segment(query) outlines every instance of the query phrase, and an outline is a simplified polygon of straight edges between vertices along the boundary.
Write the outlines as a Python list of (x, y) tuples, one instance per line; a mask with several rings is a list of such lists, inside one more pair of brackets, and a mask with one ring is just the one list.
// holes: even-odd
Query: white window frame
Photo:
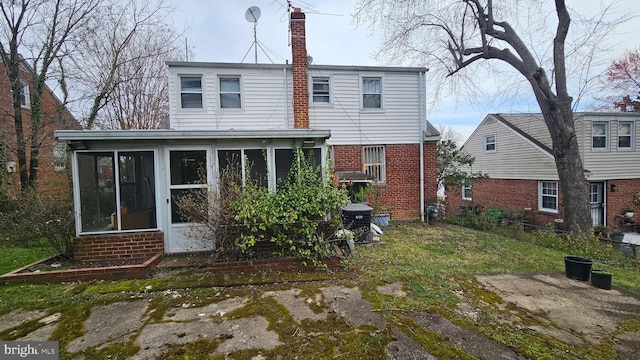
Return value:
[[(462, 179), (462, 187), (461, 191), (463, 200), (472, 200), (473, 195), (472, 194), (472, 183), (471, 179)], [(467, 191), (469, 194), (469, 196), (467, 196)]]
[[(541, 211), (553, 213), (558, 213), (559, 201), (558, 181), (543, 181), (538, 181), (538, 210)], [(555, 208), (548, 208), (543, 206), (544, 203), (543, 200), (544, 197), (551, 198), (555, 198)]]
[(362, 150), (363, 158), (363, 173), (373, 176), (375, 178), (375, 182), (382, 183), (386, 183), (386, 164), (385, 145), (377, 145), (375, 146), (363, 146)]
[[(607, 121), (593, 121), (591, 125), (591, 147), (592, 151), (598, 152), (599, 151), (608, 151), (610, 147), (610, 139), (609, 141), (610, 133), (610, 129), (609, 122)], [(604, 137), (605, 142), (604, 147), (594, 147), (594, 129), (595, 125), (604, 125), (605, 129), (605, 134), (603, 135), (598, 135), (598, 137)]]
[[(204, 77), (200, 74), (182, 74), (178, 76), (179, 88), (179, 101), (180, 109), (185, 110), (200, 110), (204, 109), (204, 90), (203, 92), (204, 84)], [(200, 107), (183, 107), (182, 94), (200, 94)], [(200, 90), (184, 90), (182, 86), (182, 78), (200, 78)]]
[(54, 171), (59, 172), (67, 170), (68, 157), (67, 148), (67, 144), (62, 142), (54, 142), (53, 147), (53, 165)]
[[(219, 109), (228, 110), (239, 110), (243, 109), (244, 105), (244, 100), (242, 94), (243, 90), (242, 81), (242, 77), (239, 75), (228, 74), (230, 75), (224, 74), (226, 75), (218, 75), (218, 105)], [(238, 95), (239, 99), (240, 105), (239, 107), (223, 107), (222, 96), (224, 94), (229, 94)], [(222, 91), (222, 85), (221, 83), (223, 79), (237, 79), (238, 83), (238, 92), (232, 91)]]
[[(484, 136), (484, 152), (487, 153), (495, 153), (497, 150), (497, 135), (495, 134), (489, 134)], [(493, 149), (488, 149), (489, 145), (493, 145)], [(493, 141), (488, 140), (493, 137)]]
[(20, 97), (20, 103), (22, 108), (30, 109), (30, 96), (29, 83), (21, 79), (20, 78), (21, 90), (19, 95)]
[[(314, 105), (322, 105), (331, 104), (332, 100), (331, 78), (328, 76), (312, 76), (311, 83), (311, 100)], [(325, 83), (327, 87), (326, 92), (323, 90), (316, 92), (315, 85), (317, 80), (319, 85), (324, 85)], [(317, 96), (319, 98), (326, 98), (326, 101), (316, 101)]]
[[(633, 121), (619, 121), (618, 123), (617, 140), (617, 149), (620, 151), (633, 151), (635, 147), (635, 122)], [(629, 137), (629, 146), (627, 147), (621, 147), (620, 144), (620, 140), (621, 136)], [(620, 129), (622, 125), (629, 125), (629, 129), (630, 133), (627, 135), (621, 135), (620, 133)]]
[[(360, 76), (360, 86), (361, 92), (360, 96), (361, 108), (364, 111), (384, 111), (384, 86), (383, 77), (379, 75), (371, 75), (369, 76)], [(376, 93), (366, 93), (364, 87), (364, 80), (378, 80), (380, 84), (380, 91)], [(365, 107), (365, 103), (364, 99), (365, 95), (378, 95), (380, 99), (380, 107)]]

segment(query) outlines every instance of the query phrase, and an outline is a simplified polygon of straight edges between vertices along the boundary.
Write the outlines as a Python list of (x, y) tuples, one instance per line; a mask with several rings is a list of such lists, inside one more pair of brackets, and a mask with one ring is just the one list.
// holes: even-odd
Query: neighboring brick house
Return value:
[[(304, 13), (297, 10), (290, 15), (292, 64), (268, 64), (168, 62), (170, 129), (159, 130), (99, 131), (62, 131), (57, 133), (58, 138), (69, 142), (73, 150), (74, 168), (101, 169), (119, 164), (113, 171), (73, 172), (77, 214), (77, 232), (80, 238), (104, 239), (125, 244), (140, 233), (160, 232), (164, 240), (164, 251), (168, 253), (205, 250), (207, 246), (193, 242), (184, 232), (190, 225), (182, 220), (173, 201), (178, 195), (204, 187), (193, 182), (199, 165), (206, 166), (208, 179), (215, 180), (218, 170), (224, 167), (234, 154), (242, 163), (247, 159), (253, 163), (251, 171), (265, 179), (265, 185), (274, 188), (277, 180), (285, 177), (291, 167), (293, 148), (300, 147), (310, 154), (313, 164), (326, 164), (329, 159), (337, 173), (357, 173), (375, 179), (381, 205), (391, 207), (392, 219), (419, 219), (423, 216), (425, 203), (436, 202), (436, 144), (440, 135), (426, 120), (426, 68), (402, 67), (307, 65)], [(107, 187), (117, 178), (115, 189)], [(132, 175), (122, 182), (123, 173)]]
[[(64, 129), (81, 129), (76, 120), (48, 87), (45, 87), (42, 100), (43, 126), (37, 137), (40, 147), (38, 169), (38, 193), (47, 196), (55, 196), (68, 195), (71, 189), (71, 183), (68, 169), (70, 162), (68, 158), (66, 143), (56, 141), (54, 137), (54, 131)], [(0, 63), (3, 71), (0, 71), (0, 115), (3, 119), (0, 123), (0, 137), (5, 153), (5, 163), (1, 171), (6, 171), (6, 190), (10, 198), (19, 196), (21, 187), (16, 150), (16, 137), (13, 105), (11, 88), (6, 68)], [(33, 80), (36, 74), (23, 62), (20, 76), (23, 90), (21, 97), (23, 130), (27, 141), (27, 167), (30, 158), (29, 145), (31, 137), (31, 107), (33, 96)]]
[[(448, 212), (458, 213), (460, 206), (480, 205), (486, 208), (508, 209), (523, 212), (527, 221), (538, 226), (543, 226), (563, 218), (563, 204), (553, 152), (551, 139), (541, 114), (488, 114), (464, 144), (462, 150), (476, 158), (472, 168), (473, 172), (481, 171), (489, 175), (489, 179), (466, 184), (460, 189), (447, 189)], [(622, 221), (621, 212), (628, 207), (640, 211), (640, 151), (638, 143), (640, 113), (608, 113), (587, 112), (574, 114), (575, 125), (586, 181), (575, 186), (586, 186), (589, 191), (594, 226), (603, 225), (612, 228), (620, 227)], [(633, 203), (636, 196), (639, 202)]]

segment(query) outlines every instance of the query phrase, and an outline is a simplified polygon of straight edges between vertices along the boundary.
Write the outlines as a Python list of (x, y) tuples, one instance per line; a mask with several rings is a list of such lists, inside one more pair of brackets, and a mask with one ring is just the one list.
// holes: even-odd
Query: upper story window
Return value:
[(330, 81), (329, 77), (312, 77), (313, 101), (315, 103), (330, 103), (330, 90), (329, 81)]
[(558, 212), (558, 181), (540, 181), (538, 188), (538, 209), (542, 211), (546, 211), (556, 213)]
[(618, 150), (632, 150), (634, 143), (634, 135), (633, 137), (635, 131), (633, 122), (628, 121), (622, 122), (618, 122)]
[(608, 135), (609, 131), (608, 126), (608, 122), (592, 122), (592, 150), (604, 150), (608, 149)]
[(462, 182), (462, 199), (465, 200), (472, 200), (472, 183), (470, 179), (464, 179)]
[(220, 85), (220, 108), (241, 108), (241, 94), (240, 77), (236, 76), (232, 76), (226, 77), (219, 77)]
[(21, 107), (26, 108), (30, 108), (30, 98), (29, 85), (26, 81), (20, 80), (21, 88), (20, 97), (20, 101)]
[(20, 92), (19, 94), (20, 104), (22, 108), (30, 108), (30, 97), (29, 86), (28, 82), (24, 81), (25, 80), (20, 79)]
[(497, 152), (496, 151), (496, 135), (486, 135), (484, 138), (484, 152), (489, 153)]
[(364, 173), (373, 177), (376, 182), (385, 182), (385, 146), (363, 146), (364, 168)]
[(202, 76), (196, 76), (192, 75), (190, 76), (180, 76), (180, 86), (181, 108), (186, 109), (192, 108), (194, 109), (199, 108), (203, 108)]
[(362, 104), (363, 108), (370, 109), (382, 109), (382, 79), (379, 77), (362, 77)]

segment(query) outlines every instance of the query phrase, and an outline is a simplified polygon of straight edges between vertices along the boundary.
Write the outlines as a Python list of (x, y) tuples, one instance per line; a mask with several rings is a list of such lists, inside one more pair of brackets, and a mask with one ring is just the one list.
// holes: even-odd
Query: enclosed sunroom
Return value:
[(175, 200), (183, 194), (215, 188), (218, 172), (234, 161), (244, 169), (243, 175), (258, 179), (262, 185), (274, 190), (279, 180), (287, 177), (295, 158), (295, 149), (301, 148), (314, 166), (324, 165), (328, 154), (325, 142), (330, 136), (329, 130), (292, 130), (246, 131), (102, 130), (56, 131), (56, 139), (67, 142), (72, 155), (73, 190), (76, 224), (75, 254), (78, 259), (90, 261), (108, 257), (124, 258), (143, 257), (160, 252), (175, 253), (212, 250), (212, 242), (203, 242), (190, 238), (189, 229), (192, 225), (182, 217)]

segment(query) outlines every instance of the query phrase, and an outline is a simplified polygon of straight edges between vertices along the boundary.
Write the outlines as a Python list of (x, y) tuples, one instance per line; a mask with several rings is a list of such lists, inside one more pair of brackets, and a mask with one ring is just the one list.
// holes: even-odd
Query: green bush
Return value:
[(195, 227), (192, 232), (203, 241), (215, 241), (217, 255), (251, 252), (257, 243), (264, 242), (274, 243), (278, 256), (294, 256), (304, 264), (311, 262), (316, 264), (330, 253), (334, 247), (330, 241), (341, 226), (340, 206), (348, 203), (348, 195), (344, 187), (332, 184), (330, 180), (322, 177), (322, 169), (312, 166), (299, 148), (287, 178), (279, 183), (275, 191), (261, 186), (259, 182), (250, 178), (250, 171), (245, 170), (245, 183), (242, 185), (242, 173), (238, 166), (225, 168), (219, 175), (217, 188), (184, 197), (177, 202), (184, 217), (195, 222), (204, 223), (204, 227)]

